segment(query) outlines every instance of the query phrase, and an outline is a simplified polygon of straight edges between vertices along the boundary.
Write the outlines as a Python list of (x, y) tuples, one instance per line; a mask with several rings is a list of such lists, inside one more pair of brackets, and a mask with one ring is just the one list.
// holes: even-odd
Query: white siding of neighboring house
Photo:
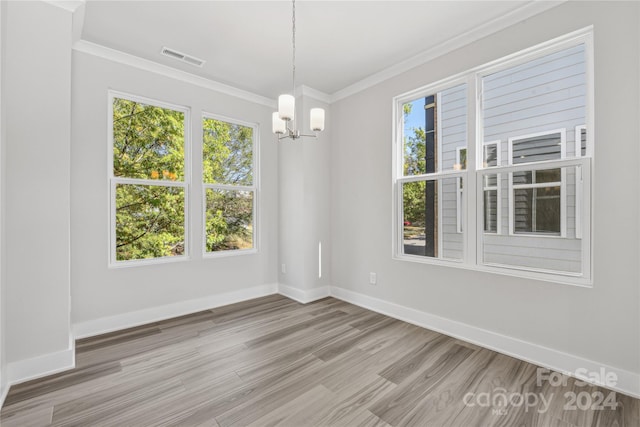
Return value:
[[(508, 140), (515, 137), (558, 129), (566, 128), (566, 157), (575, 157), (575, 127), (585, 123), (586, 84), (583, 46), (577, 46), (566, 51), (556, 53), (517, 67), (488, 76), (484, 78), (483, 93), (484, 141), (501, 140), (502, 165), (508, 165)], [(576, 239), (575, 168), (566, 168), (565, 193), (561, 196), (566, 199), (566, 238), (516, 235), (509, 235), (509, 207), (508, 174), (501, 174), (501, 227), (499, 234), (484, 233), (484, 263), (502, 264), (571, 272), (581, 272), (581, 241)], [(533, 251), (529, 248), (543, 249)]]
[[(466, 85), (463, 84), (440, 92), (437, 103), (438, 107), (438, 136), (440, 147), (439, 153), (442, 171), (452, 170), (456, 162), (456, 148), (467, 146), (467, 114)], [(440, 201), (442, 205), (440, 214), (442, 229), (442, 257), (452, 259), (463, 259), (463, 234), (458, 232), (457, 219), (457, 199), (456, 194), (457, 182), (456, 178), (441, 179), (441, 196)]]

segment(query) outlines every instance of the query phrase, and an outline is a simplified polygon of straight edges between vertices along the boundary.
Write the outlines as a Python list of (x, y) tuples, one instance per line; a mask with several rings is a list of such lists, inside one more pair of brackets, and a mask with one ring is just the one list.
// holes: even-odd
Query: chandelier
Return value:
[[(273, 133), (279, 135), (278, 140), (289, 138), (295, 140), (304, 137), (316, 137), (318, 134), (303, 134), (296, 128), (295, 113), (295, 97), (296, 71), (296, 15), (295, 0), (292, 0), (292, 77), (293, 89), (292, 94), (283, 94), (278, 97), (278, 111), (273, 113), (272, 118), (272, 129)], [(323, 108), (312, 108), (310, 111), (310, 127), (313, 132), (318, 132), (324, 130), (325, 112)]]

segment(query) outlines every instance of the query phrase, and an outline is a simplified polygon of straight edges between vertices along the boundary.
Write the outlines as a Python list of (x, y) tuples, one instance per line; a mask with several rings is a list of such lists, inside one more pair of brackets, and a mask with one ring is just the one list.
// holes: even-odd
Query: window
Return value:
[[(563, 169), (546, 169), (542, 170), (521, 172), (509, 174), (510, 234), (521, 233), (528, 233), (546, 235), (566, 235), (566, 208), (563, 202), (565, 192), (564, 188)], [(561, 159), (565, 157), (565, 129), (547, 132), (509, 139), (509, 164), (521, 164)]]
[(402, 241), (399, 245), (404, 255), (461, 261), (463, 252), (461, 209), (463, 185), (462, 177), (466, 168), (466, 111), (467, 105), (466, 84), (462, 83), (431, 92), (414, 94), (402, 101), (402, 150), (401, 165), (402, 175), (398, 181), (401, 186), (401, 195)]
[[(463, 266), (480, 270), (588, 286), (591, 282), (591, 159), (593, 155), (592, 127), (592, 32), (588, 28), (394, 98), (396, 148), (394, 152), (395, 256), (400, 259), (431, 263)], [(475, 141), (470, 147), (467, 143), (467, 134)], [(467, 100), (476, 98), (476, 102), (468, 105)]]
[(256, 153), (255, 135), (256, 137), (256, 125), (242, 124), (209, 115), (205, 115), (202, 120), (203, 136), (203, 151), (202, 156), (203, 166), (204, 194), (205, 254), (253, 251), (255, 248), (255, 230), (254, 223), (256, 207), (255, 163)]
[(187, 135), (189, 112), (187, 108), (172, 106), (164, 103), (112, 92), (110, 96), (110, 133), (111, 151), (110, 162), (111, 222), (111, 265), (161, 258), (184, 259), (188, 253), (187, 229), (188, 165)]

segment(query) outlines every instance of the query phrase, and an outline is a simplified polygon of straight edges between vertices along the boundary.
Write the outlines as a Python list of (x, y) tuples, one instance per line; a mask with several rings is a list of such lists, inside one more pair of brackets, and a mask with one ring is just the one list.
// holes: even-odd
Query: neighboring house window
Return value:
[(398, 245), (402, 254), (414, 257), (454, 260), (461, 260), (463, 256), (463, 237), (460, 232), (462, 227), (460, 213), (463, 179), (466, 174), (466, 121), (467, 85), (463, 83), (445, 86), (434, 91), (413, 94), (400, 101), (401, 121), (401, 152), (399, 170), (399, 205), (402, 230), (398, 234)]
[[(589, 111), (593, 108), (592, 61), (592, 29), (585, 29), (419, 89), (394, 98), (396, 148), (394, 152), (395, 248), (396, 258), (437, 264), (460, 265), (480, 270), (560, 282), (591, 285), (591, 159), (594, 152)], [(474, 138), (474, 149), (468, 149), (467, 133)], [(434, 108), (433, 124), (428, 108)], [(467, 98), (478, 100), (468, 106)]]
[(256, 249), (255, 217), (257, 196), (255, 165), (256, 159), (256, 125), (244, 124), (210, 115), (204, 115), (202, 120), (203, 138), (203, 149), (202, 158), (203, 162), (205, 238), (205, 253), (247, 252)]
[[(566, 218), (564, 198), (564, 173), (562, 169), (547, 169), (543, 170), (520, 172), (509, 174), (510, 234), (527, 233), (546, 235), (565, 235), (565, 222)], [(513, 138), (509, 138), (509, 164), (512, 165), (561, 159), (565, 157), (565, 129), (547, 132)]]
[(188, 168), (188, 137), (189, 109), (143, 98), (112, 92), (109, 96), (109, 124), (111, 148), (110, 162), (111, 238), (110, 264), (115, 265), (154, 259), (183, 259), (188, 255), (187, 226)]
[[(483, 229), (485, 233), (500, 233), (501, 215), (499, 215), (501, 206), (501, 189), (498, 185), (500, 178), (499, 174), (483, 175), (483, 204), (484, 208), (483, 215)], [(489, 168), (501, 165), (501, 146), (500, 141), (492, 141), (483, 143), (483, 168)]]

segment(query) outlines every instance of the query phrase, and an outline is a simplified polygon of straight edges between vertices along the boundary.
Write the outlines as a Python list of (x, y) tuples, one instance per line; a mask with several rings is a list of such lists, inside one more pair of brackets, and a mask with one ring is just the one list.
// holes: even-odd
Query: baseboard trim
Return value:
[(75, 352), (73, 347), (64, 350), (35, 357), (14, 362), (7, 364), (7, 393), (10, 386), (54, 374), (71, 369), (75, 368)]
[(278, 293), (278, 284), (266, 284), (235, 291), (180, 302), (122, 314), (77, 323), (73, 325), (73, 332), (75, 339), (80, 339), (129, 328), (184, 315), (265, 296)]
[(305, 304), (330, 296), (330, 290), (328, 286), (326, 286), (305, 290), (299, 289), (289, 286), (282, 284), (278, 284), (278, 292), (282, 295), (292, 299), (300, 303)]
[(333, 286), (329, 289), (331, 296), (376, 312), (468, 342), (556, 371), (584, 380), (590, 380), (584, 375), (576, 374), (581, 369), (587, 372), (612, 372), (617, 375), (617, 383), (614, 388), (601, 382), (596, 384), (640, 399), (640, 375), (635, 373), (610, 366), (580, 357), (473, 326), (424, 312), (418, 310), (338, 287)]
[(0, 410), (3, 406), (6, 398), (9, 390), (9, 384), (3, 381), (3, 382), (0, 386)]

